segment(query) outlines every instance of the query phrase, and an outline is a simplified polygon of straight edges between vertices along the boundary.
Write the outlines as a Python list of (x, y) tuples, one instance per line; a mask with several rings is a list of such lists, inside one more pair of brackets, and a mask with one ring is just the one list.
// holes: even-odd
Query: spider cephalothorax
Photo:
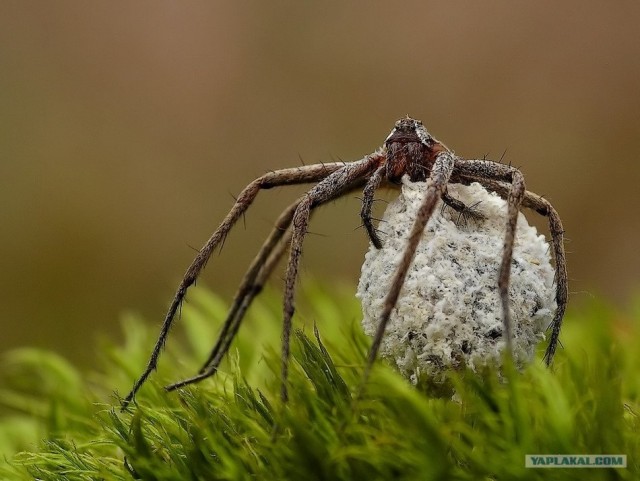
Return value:
[(400, 183), (402, 176), (407, 174), (413, 182), (426, 180), (438, 153), (448, 149), (432, 137), (420, 121), (407, 117), (397, 121), (395, 127), (385, 141), (385, 145), (387, 156), (385, 174), (388, 181), (395, 183)]
[(439, 200), (465, 217), (483, 219), (484, 215), (448, 194), (447, 185), (453, 183), (468, 185), (476, 182), (507, 200), (502, 258), (496, 283), (500, 299), (505, 345), (510, 352), (512, 335), (509, 302), (509, 281), (518, 214), (521, 207), (527, 207), (548, 218), (555, 261), (556, 295), (557, 309), (551, 324), (551, 336), (545, 355), (546, 363), (551, 364), (558, 342), (561, 325), (567, 301), (567, 280), (562, 224), (556, 211), (546, 199), (526, 190), (523, 176), (519, 170), (511, 166), (488, 160), (472, 160), (459, 158), (429, 134), (420, 121), (407, 117), (397, 121), (382, 148), (358, 161), (308, 165), (269, 172), (251, 182), (240, 194), (231, 210), (200, 251), (185, 273), (167, 313), (147, 367), (123, 402), (123, 407), (127, 406), (155, 368), (172, 324), (189, 287), (193, 285), (216, 247), (221, 244), (235, 223), (245, 212), (262, 189), (294, 184), (316, 183), (309, 191), (284, 210), (247, 271), (238, 290), (217, 341), (198, 375), (166, 387), (169, 391), (214, 375), (229, 349), (249, 306), (287, 250), (289, 255), (286, 271), (283, 308), (282, 357), (282, 399), (286, 401), (290, 335), (294, 310), (295, 288), (302, 248), (313, 209), (363, 187), (362, 221), (372, 243), (377, 249), (383, 245), (372, 220), (371, 211), (376, 189), (382, 185), (395, 186), (405, 174), (413, 181), (426, 181), (423, 201), (418, 210), (385, 299), (365, 370), (365, 380), (377, 354), (391, 313), (395, 307), (422, 234)]

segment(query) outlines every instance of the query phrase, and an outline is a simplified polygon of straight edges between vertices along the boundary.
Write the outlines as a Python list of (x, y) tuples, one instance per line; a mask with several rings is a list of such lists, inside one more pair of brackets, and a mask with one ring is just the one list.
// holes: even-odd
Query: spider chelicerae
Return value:
[(287, 380), (295, 289), (303, 243), (314, 208), (359, 189), (363, 191), (361, 219), (371, 242), (377, 249), (383, 245), (373, 222), (372, 209), (376, 189), (384, 185), (399, 186), (404, 175), (413, 182), (426, 182), (425, 194), (391, 283), (369, 353), (364, 375), (365, 381), (380, 347), (388, 321), (397, 301), (423, 232), (439, 200), (456, 211), (464, 218), (483, 218), (481, 213), (448, 194), (447, 185), (456, 183), (467, 185), (476, 182), (507, 200), (507, 207), (502, 257), (497, 282), (502, 308), (503, 333), (508, 351), (512, 349), (512, 330), (509, 303), (509, 281), (518, 214), (521, 207), (529, 208), (548, 219), (555, 264), (556, 297), (557, 309), (550, 326), (551, 334), (545, 357), (546, 364), (551, 363), (559, 341), (559, 335), (567, 301), (567, 278), (562, 223), (556, 211), (546, 199), (525, 189), (524, 176), (517, 168), (490, 160), (472, 160), (460, 158), (428, 132), (422, 122), (408, 117), (398, 120), (381, 148), (358, 161), (324, 163), (277, 170), (265, 174), (251, 182), (240, 194), (231, 210), (199, 252), (187, 270), (171, 303), (147, 366), (123, 402), (123, 407), (127, 406), (156, 367), (162, 349), (189, 287), (194, 284), (216, 247), (222, 244), (232, 227), (251, 205), (260, 190), (287, 185), (315, 183), (312, 188), (283, 211), (244, 276), (239, 287), (215, 345), (199, 374), (166, 387), (169, 391), (213, 376), (228, 351), (248, 308), (288, 248), (289, 252), (284, 288), (281, 366), (281, 399), (287, 401)]

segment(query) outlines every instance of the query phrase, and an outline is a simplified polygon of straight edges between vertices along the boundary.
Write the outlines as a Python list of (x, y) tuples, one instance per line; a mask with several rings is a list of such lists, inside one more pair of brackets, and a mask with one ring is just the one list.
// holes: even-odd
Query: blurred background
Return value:
[[(529, 188), (551, 200), (565, 221), (572, 307), (598, 295), (624, 308), (638, 291), (638, 255), (640, 163), (640, 3), (628, 1), (595, 3), (542, 1), (514, 3), (506, 0), (481, 2), (224, 2), (151, 2), (8, 1), (0, 3), (0, 351), (23, 344), (53, 348), (73, 359), (90, 359), (97, 334), (118, 336), (120, 313), (132, 309), (158, 325), (184, 271), (246, 183), (267, 170), (335, 159), (355, 160), (382, 144), (396, 119), (407, 114), (422, 120), (433, 134), (465, 158), (501, 157), (522, 168)], [(351, 196), (319, 211), (304, 250), (302, 279), (342, 280), (354, 292), (367, 241), (360, 225), (358, 200)], [(302, 191), (294, 187), (264, 192), (210, 264), (201, 283), (229, 297), (280, 209)], [(545, 221), (529, 217), (546, 234)]]

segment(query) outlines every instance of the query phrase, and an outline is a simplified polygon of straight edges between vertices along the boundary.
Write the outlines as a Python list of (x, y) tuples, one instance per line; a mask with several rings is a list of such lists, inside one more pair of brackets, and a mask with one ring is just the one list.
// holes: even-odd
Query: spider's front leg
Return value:
[(498, 285), (501, 300), (504, 336), (508, 352), (512, 353), (512, 327), (509, 303), (509, 285), (518, 215), (521, 204), (525, 196), (526, 188), (524, 178), (521, 172), (514, 167), (487, 160), (476, 160), (456, 159), (456, 173), (463, 177), (470, 177), (505, 182), (510, 184), (507, 200), (507, 217), (506, 228), (503, 246), (503, 254), (499, 272)]
[[(373, 173), (367, 182), (363, 191), (362, 206), (360, 215), (368, 236), (372, 244), (379, 250), (382, 246), (382, 242), (379, 236), (378, 231), (373, 225), (372, 210), (375, 192), (382, 182), (384, 178), (386, 167), (383, 165)], [(465, 222), (468, 218), (476, 221), (480, 221), (486, 218), (484, 214), (475, 208), (475, 205), (469, 206), (449, 195), (446, 188), (441, 196), (445, 206), (450, 207), (459, 214), (458, 221), (462, 218)]]
[(552, 331), (548, 345), (544, 355), (544, 359), (548, 367), (552, 362), (558, 344), (561, 327), (568, 300), (568, 279), (563, 237), (564, 237), (564, 229), (559, 215), (549, 201), (534, 193), (527, 191), (525, 194), (522, 205), (526, 207), (534, 210), (539, 214), (548, 218), (549, 229), (551, 236), (555, 268), (556, 300), (557, 305), (555, 314), (550, 326)]
[(307, 233), (311, 210), (320, 204), (340, 196), (353, 184), (365, 178), (387, 158), (383, 154), (376, 153), (360, 161), (347, 164), (341, 169), (329, 176), (310, 190), (304, 197), (297, 208), (292, 221), (292, 228), (293, 232), (289, 257), (286, 272), (283, 315), (281, 382), (281, 398), (284, 403), (288, 400), (287, 380), (288, 376), (288, 364), (290, 353), (290, 337), (292, 326), (292, 319), (295, 309), (294, 305), (295, 287), (304, 238)]
[(362, 385), (367, 381), (372, 366), (376, 358), (392, 311), (396, 306), (400, 292), (406, 279), (407, 273), (412, 262), (424, 230), (439, 200), (445, 191), (454, 168), (455, 158), (450, 151), (442, 151), (436, 157), (427, 182), (427, 188), (424, 199), (418, 211), (401, 260), (392, 278), (390, 290), (385, 298), (382, 312), (369, 354)]

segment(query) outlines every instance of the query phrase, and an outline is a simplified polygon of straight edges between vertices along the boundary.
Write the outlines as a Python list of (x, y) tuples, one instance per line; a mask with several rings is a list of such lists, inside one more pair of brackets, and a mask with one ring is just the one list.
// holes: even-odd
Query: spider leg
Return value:
[(404, 284), (410, 266), (414, 258), (416, 250), (425, 228), (434, 210), (438, 200), (442, 197), (454, 168), (455, 158), (449, 151), (443, 151), (436, 158), (430, 174), (428, 180), (425, 196), (419, 209), (400, 262), (392, 278), (390, 289), (385, 299), (382, 314), (370, 349), (363, 380), (363, 386), (368, 378), (381, 344), (382, 339), (392, 311), (396, 306), (400, 292)]
[(375, 190), (379, 187), (383, 179), (385, 170), (385, 166), (383, 165), (374, 172), (368, 180), (363, 191), (362, 207), (360, 215), (364, 226), (366, 229), (371, 243), (378, 249), (382, 248), (382, 243), (376, 230), (372, 222), (371, 212), (374, 199)]
[(479, 221), (486, 219), (486, 216), (476, 209), (477, 203), (473, 205), (468, 206), (459, 200), (449, 195), (446, 190), (442, 196), (443, 205), (447, 205), (459, 213), (458, 221), (461, 217), (466, 221), (467, 218), (470, 218), (474, 220)]
[[(282, 212), (269, 236), (252, 262), (239, 287), (218, 339), (209, 357), (197, 375), (183, 380), (165, 387), (168, 392), (189, 384), (197, 382), (215, 374), (220, 364), (229, 350), (247, 311), (255, 297), (259, 294), (290, 243), (292, 232), (289, 228), (294, 213), (302, 198), (300, 198)], [(358, 182), (349, 188), (349, 192), (361, 186), (362, 182)]]
[[(289, 228), (294, 212), (301, 200), (300, 198), (286, 208), (277, 219), (274, 227), (245, 274), (233, 300), (232, 304), (217, 341), (208, 358), (198, 373), (203, 373), (218, 354), (223, 345), (229, 331), (233, 331), (234, 320), (237, 315), (241, 319), (243, 313), (239, 314), (248, 297), (252, 299), (260, 293), (263, 283), (258, 280), (265, 269), (265, 265), (272, 261), (275, 265), (283, 253), (284, 247), (280, 244), (287, 243), (290, 238)], [(279, 253), (276, 259), (271, 259), (274, 250)]]
[(198, 374), (165, 387), (165, 391), (171, 391), (202, 380), (212, 376), (217, 372), (220, 364), (229, 350), (244, 317), (253, 300), (261, 291), (265, 283), (282, 257), (291, 239), (291, 230), (285, 228), (286, 234), (277, 241), (275, 248), (271, 247), (269, 254), (252, 274), (252, 269), (267, 246), (266, 242), (247, 273), (242, 285), (239, 289), (231, 309), (224, 324), (223, 329), (207, 361), (200, 370)]
[(512, 325), (510, 313), (509, 298), (509, 285), (516, 230), (520, 206), (526, 190), (525, 185), (524, 176), (518, 171), (514, 169), (510, 191), (507, 200), (507, 221), (505, 237), (503, 245), (503, 252), (498, 284), (502, 302), (503, 320), (506, 344), (509, 354), (513, 353), (513, 342)]
[(230, 211), (199, 252), (187, 270), (176, 292), (163, 322), (160, 334), (144, 371), (134, 384), (130, 392), (122, 402), (122, 409), (126, 409), (148, 377), (156, 368), (158, 359), (176, 315), (189, 287), (193, 285), (216, 247), (222, 242), (238, 219), (248, 209), (260, 190), (278, 186), (318, 182), (344, 166), (343, 162), (325, 163), (278, 170), (266, 173), (249, 184), (241, 193)]
[(557, 212), (547, 200), (533, 193), (528, 193), (525, 197), (527, 207), (532, 206), (539, 214), (548, 216), (549, 228), (552, 239), (556, 273), (556, 301), (557, 305), (556, 312), (552, 321), (552, 331), (549, 343), (544, 356), (545, 361), (548, 367), (552, 363), (559, 340), (559, 336), (562, 325), (563, 318), (568, 300), (568, 280), (563, 237), (564, 233), (563, 225)]
[(469, 160), (457, 158), (456, 163), (456, 174), (465, 177), (471, 177), (482, 180), (503, 182), (509, 184), (507, 196), (507, 222), (503, 248), (503, 253), (499, 273), (498, 286), (501, 299), (505, 341), (508, 352), (512, 353), (512, 328), (509, 304), (509, 285), (517, 221), (520, 207), (526, 192), (524, 177), (520, 171), (514, 167), (489, 160)]
[[(556, 293), (557, 309), (551, 324), (552, 333), (544, 357), (546, 364), (550, 366), (559, 342), (559, 336), (568, 299), (568, 280), (565, 251), (563, 242), (564, 230), (560, 217), (549, 201), (531, 191), (526, 191), (521, 206), (534, 210), (539, 214), (548, 218), (548, 222), (552, 245), (555, 269)], [(508, 196), (509, 187), (503, 183), (491, 180), (478, 178), (472, 180), (477, 181), (489, 190), (495, 192), (502, 197)]]
[(308, 229), (309, 220), (312, 209), (325, 202), (343, 195), (350, 185), (366, 178), (387, 157), (382, 154), (375, 154), (361, 161), (347, 164), (341, 169), (332, 174), (312, 188), (304, 197), (297, 208), (293, 218), (292, 229), (293, 233), (291, 242), (290, 253), (286, 271), (283, 315), (281, 381), (281, 398), (284, 403), (288, 400), (287, 384), (290, 350), (290, 338), (292, 326), (292, 319), (295, 309), (294, 303), (295, 287), (302, 250), (303, 241)]

